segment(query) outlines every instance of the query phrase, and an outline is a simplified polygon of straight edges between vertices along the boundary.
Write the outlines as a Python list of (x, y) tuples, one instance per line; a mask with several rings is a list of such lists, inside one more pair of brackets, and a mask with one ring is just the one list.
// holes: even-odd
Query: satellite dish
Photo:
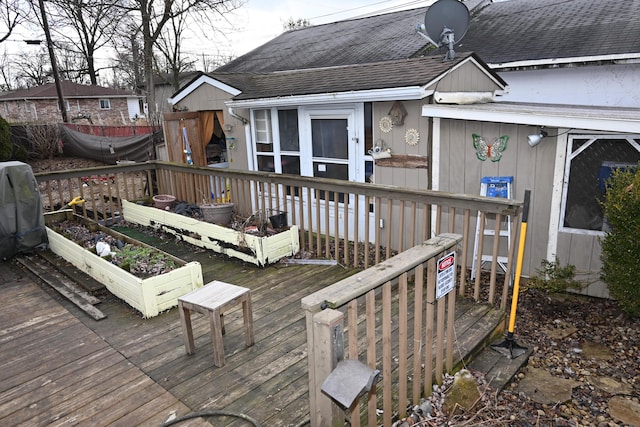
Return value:
[(425, 15), (425, 22), (424, 27), (427, 34), (418, 31), (421, 34), (437, 47), (447, 45), (449, 49), (445, 57), (445, 61), (455, 59), (454, 44), (462, 40), (468, 29), (470, 18), (470, 13), (466, 6), (461, 2), (457, 0), (438, 0), (429, 7)]

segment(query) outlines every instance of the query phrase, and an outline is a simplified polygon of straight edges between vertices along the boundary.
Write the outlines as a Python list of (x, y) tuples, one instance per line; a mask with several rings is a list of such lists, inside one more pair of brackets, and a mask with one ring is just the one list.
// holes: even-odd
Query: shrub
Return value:
[(618, 169), (614, 171), (611, 177), (607, 182), (607, 190), (602, 204), (605, 218), (610, 228), (601, 242), (602, 246), (602, 262), (601, 277), (608, 285), (611, 296), (617, 300), (623, 310), (632, 316), (640, 317), (640, 163), (637, 167), (629, 169)]
[(8, 122), (4, 118), (0, 117), (0, 161), (6, 161), (11, 159), (13, 152), (13, 145), (11, 139), (11, 128)]
[(562, 267), (559, 260), (556, 256), (555, 261), (549, 261), (544, 258), (541, 262), (541, 268), (536, 270), (537, 274), (529, 278), (527, 282), (527, 286), (547, 293), (555, 293), (566, 292), (570, 289), (580, 290), (586, 285), (581, 281), (574, 279), (575, 273), (575, 266), (570, 264)]

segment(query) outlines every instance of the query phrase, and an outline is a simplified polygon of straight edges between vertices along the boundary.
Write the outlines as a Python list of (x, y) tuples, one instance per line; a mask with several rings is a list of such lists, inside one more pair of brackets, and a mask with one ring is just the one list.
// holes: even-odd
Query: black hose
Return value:
[(256, 427), (262, 427), (260, 423), (254, 419), (244, 414), (235, 413), (221, 410), (216, 410), (212, 411), (207, 411), (192, 413), (172, 420), (164, 423), (160, 427), (166, 427), (188, 420), (195, 418), (217, 416), (227, 416), (241, 419), (249, 422)]

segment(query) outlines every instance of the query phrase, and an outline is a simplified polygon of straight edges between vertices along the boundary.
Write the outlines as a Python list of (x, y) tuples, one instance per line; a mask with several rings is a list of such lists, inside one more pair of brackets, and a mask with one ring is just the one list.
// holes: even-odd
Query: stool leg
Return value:
[(214, 357), (214, 364), (218, 367), (222, 367), (224, 364), (225, 355), (224, 352), (224, 345), (222, 331), (222, 325), (221, 318), (219, 310), (214, 310), (209, 313), (210, 317), (211, 329), (212, 341)]
[(251, 298), (250, 293), (247, 293), (242, 303), (244, 323), (244, 327), (245, 337), (246, 346), (252, 346), (255, 341), (254, 337), (253, 324), (252, 309)]
[(190, 312), (188, 308), (184, 307), (184, 306), (180, 300), (178, 306), (180, 316), (182, 331), (183, 329), (183, 338), (187, 354), (192, 355), (194, 352), (194, 347), (195, 349), (192, 327)]

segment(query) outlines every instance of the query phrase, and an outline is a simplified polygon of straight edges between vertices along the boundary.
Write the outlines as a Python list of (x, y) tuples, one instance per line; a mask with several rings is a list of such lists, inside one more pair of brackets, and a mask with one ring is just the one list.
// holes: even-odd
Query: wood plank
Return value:
[(89, 294), (65, 278), (62, 274), (58, 273), (50, 264), (48, 266), (41, 260), (36, 257), (24, 257), (17, 260), (40, 279), (76, 305), (95, 320), (102, 320), (107, 316), (93, 305), (100, 303), (99, 299)]

